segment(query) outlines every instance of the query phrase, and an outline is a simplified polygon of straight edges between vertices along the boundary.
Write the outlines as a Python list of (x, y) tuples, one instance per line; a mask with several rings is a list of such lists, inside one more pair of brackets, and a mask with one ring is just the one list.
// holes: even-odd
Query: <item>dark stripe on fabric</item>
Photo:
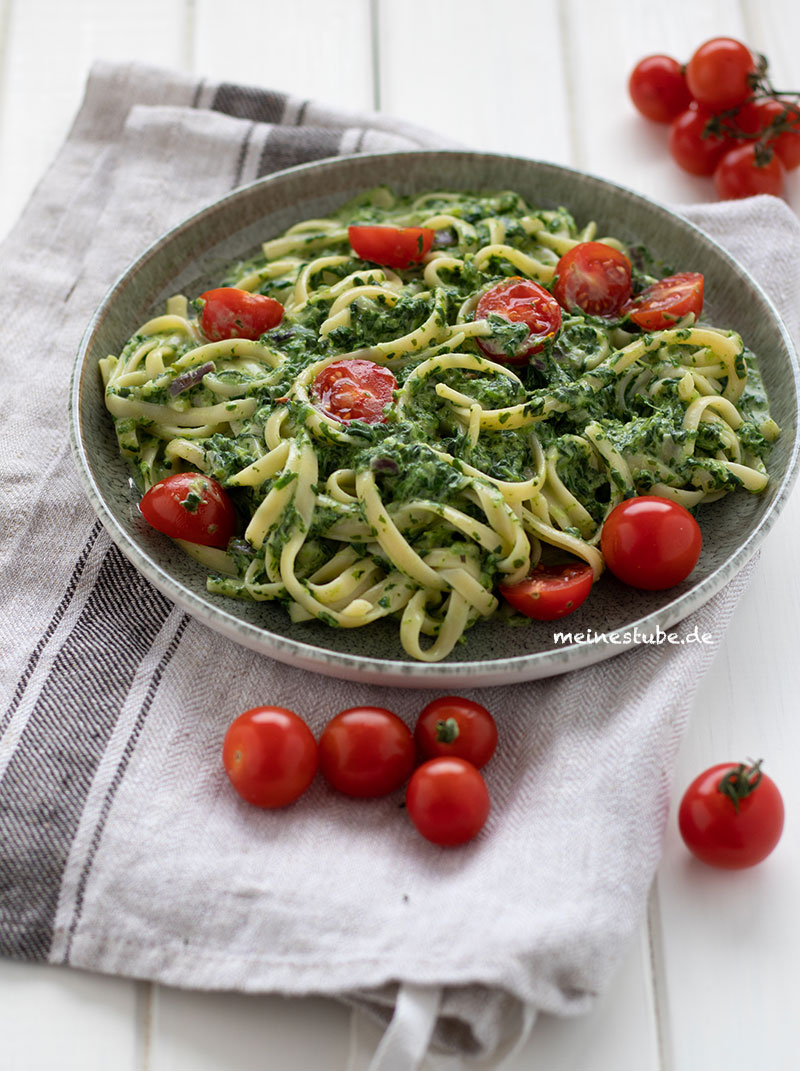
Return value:
[(0, 738), (2, 738), (18, 708), (30, 680), (43, 652), (64, 616), (76, 591), (90, 553), (102, 529), (101, 523), (97, 519), (91, 528), (89, 536), (76, 563), (62, 598), (50, 622), (30, 656), (25, 669), (17, 684), (11, 703), (0, 723)]
[(241, 183), (247, 151), (251, 140), (256, 129), (256, 125), (253, 121), (249, 126), (246, 134), (241, 143), (235, 167), (233, 187), (236, 187)]
[(195, 109), (199, 108), (199, 103), (205, 84), (205, 79), (200, 79), (197, 84), (192, 98), (191, 107)]
[(320, 128), (311, 128), (276, 127), (270, 133), (262, 151), (257, 174), (262, 176), (309, 161), (337, 155), (341, 140), (341, 132), (328, 131)]
[(222, 82), (217, 89), (211, 105), (212, 109), (235, 117), (270, 123), (277, 123), (281, 121), (288, 98), (286, 94)]
[(0, 784), (0, 955), (44, 961), (48, 956), (63, 873), (90, 785), (138, 669), (171, 610), (171, 604), (132, 567), (113, 545), (105, 556), (94, 587), (73, 628), (58, 653)]
[(72, 944), (82, 914), (86, 887), (112, 806), (139, 740), (147, 716), (150, 710), (164, 673), (178, 648), (181, 639), (190, 621), (190, 617), (184, 614), (151, 679), (145, 699), (139, 712), (114, 776), (104, 799), (98, 821), (92, 837), (90, 849), (84, 861), (76, 891), (74, 915), (69, 928), (68, 940), (63, 962), (69, 963)]

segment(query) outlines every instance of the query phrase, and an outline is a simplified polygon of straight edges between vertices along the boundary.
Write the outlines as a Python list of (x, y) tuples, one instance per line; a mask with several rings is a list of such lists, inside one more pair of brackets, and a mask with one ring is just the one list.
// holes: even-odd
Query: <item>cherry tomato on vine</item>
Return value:
[(432, 245), (435, 233), (433, 229), (422, 227), (407, 227), (401, 228), (384, 225), (351, 225), (348, 229), (348, 235), (351, 246), (357, 256), (364, 260), (391, 268), (404, 269), (420, 262), (429, 251)]
[(423, 837), (436, 844), (443, 846), (460, 845), (475, 837), (484, 825), (490, 811), (490, 800), (488, 790), (481, 774), (471, 763), (456, 757), (440, 757), (428, 760), (414, 771), (406, 791), (406, 807), (412, 822)]
[(704, 176), (711, 175), (725, 151), (731, 148), (733, 143), (730, 138), (713, 134), (702, 136), (713, 116), (710, 112), (693, 104), (673, 121), (669, 134), (669, 150), (676, 163), (685, 170), (692, 174)]
[(194, 472), (186, 472), (169, 476), (152, 486), (141, 499), (140, 509), (145, 519), (152, 527), (173, 539), (181, 539), (205, 546), (225, 548), (236, 530), (236, 513), (232, 502), (227, 493), (218, 482), (210, 477)]
[(678, 820), (681, 836), (691, 852), (705, 864), (724, 869), (739, 869), (756, 865), (770, 854), (780, 840), (784, 823), (784, 807), (781, 795), (773, 780), (761, 771), (761, 760), (753, 764), (722, 763), (711, 767), (698, 776), (687, 788), (679, 807)]
[(628, 85), (630, 97), (638, 111), (648, 119), (658, 122), (667, 123), (676, 117), (690, 105), (691, 97), (686, 81), (684, 68), (673, 57), (659, 54), (645, 57), (637, 63), (630, 75)]
[(639, 496), (622, 501), (611, 512), (604, 523), (601, 536), (601, 550), (608, 568), (622, 582), (644, 590), (662, 590), (678, 584), (690, 574), (699, 559), (702, 546), (702, 536), (698, 523), (683, 506), (668, 499), (655, 496)]
[(544, 288), (532, 280), (521, 278), (511, 278), (492, 287), (483, 293), (477, 304), (475, 315), (476, 319), (486, 319), (492, 312), (511, 322), (525, 323), (530, 333), (527, 338), (510, 349), (491, 337), (476, 338), (481, 349), (490, 358), (506, 364), (517, 365), (526, 363), (529, 356), (542, 350), (547, 340), (553, 337), (561, 327), (561, 308), (556, 299)]
[(683, 272), (660, 280), (648, 287), (633, 299), (627, 307), (630, 319), (646, 331), (661, 330), (672, 326), (689, 313), (694, 314), (695, 318), (699, 317), (703, 307), (704, 293), (704, 275), (694, 272)]
[(705, 42), (693, 54), (686, 67), (686, 79), (689, 90), (696, 101), (711, 111), (720, 111), (731, 108), (743, 102), (751, 93), (751, 77), (756, 74), (756, 64), (752, 54), (746, 45), (732, 38), (718, 37)]
[(223, 745), (223, 763), (233, 787), (247, 802), (263, 808), (278, 808), (290, 804), (306, 791), (313, 780), (318, 766), (318, 748), (314, 737), (306, 723), (293, 711), (280, 707), (263, 706), (251, 709), (238, 716), (228, 728)]
[(485, 765), (493, 755), (497, 745), (498, 734), (496, 725), (490, 713), (484, 706), (468, 699), (454, 696), (438, 698), (427, 704), (420, 714), (414, 732), (414, 739), (419, 756), (423, 759), (448, 756), (459, 757), (471, 763), (478, 769)]
[(356, 420), (372, 423), (385, 423), (385, 408), (391, 404), (397, 385), (396, 379), (389, 369), (368, 360), (354, 359), (335, 362), (326, 366), (315, 378), (311, 392), (313, 400), (332, 419), (345, 423)]
[(800, 109), (797, 104), (775, 98), (768, 98), (743, 107), (752, 109), (755, 113), (755, 132), (767, 133), (767, 144), (774, 149), (786, 170), (792, 170), (800, 166)]
[(762, 194), (781, 195), (784, 185), (784, 170), (777, 152), (767, 149), (763, 157), (754, 144), (748, 142), (725, 153), (719, 162), (714, 172), (714, 183), (717, 194), (721, 199), (737, 199)]
[(574, 611), (586, 600), (592, 587), (594, 576), (591, 566), (581, 561), (555, 565), (537, 564), (528, 576), (515, 584), (499, 586), (500, 593), (513, 607), (530, 618), (545, 621), (556, 620)]
[(568, 311), (578, 310), (590, 315), (606, 318), (616, 318), (631, 294), (631, 264), (626, 255), (605, 243), (592, 241), (577, 244), (560, 258), (556, 267), (557, 279), (554, 288), (554, 296), (562, 307)]
[(283, 306), (272, 298), (233, 287), (224, 287), (207, 291), (199, 297), (204, 302), (201, 315), (201, 324), (203, 332), (209, 340), (214, 341), (233, 338), (256, 340), (265, 332), (278, 325), (283, 317)]
[(415, 762), (415, 749), (412, 735), (405, 723), (395, 714), (383, 708), (371, 707), (354, 707), (341, 712), (329, 721), (322, 733), (319, 744), (320, 766), (323, 775), (333, 788), (349, 796), (364, 798), (384, 796), (400, 788), (410, 776)]

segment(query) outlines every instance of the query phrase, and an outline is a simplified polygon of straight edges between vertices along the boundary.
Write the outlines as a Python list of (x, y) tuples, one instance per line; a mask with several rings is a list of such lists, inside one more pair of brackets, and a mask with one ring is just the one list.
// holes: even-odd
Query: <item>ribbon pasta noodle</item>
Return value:
[[(209, 569), (208, 590), (222, 596), (283, 602), (293, 623), (316, 619), (336, 628), (357, 628), (387, 616), (397, 618), (402, 646), (412, 658), (431, 662), (447, 657), (472, 625), (499, 612), (498, 585), (522, 581), (541, 557), (565, 552), (588, 563), (598, 578), (604, 568), (599, 546), (603, 519), (624, 496), (658, 494), (693, 508), (739, 488), (758, 493), (767, 485), (766, 457), (779, 430), (771, 419), (753, 356), (735, 332), (686, 319), (667, 330), (644, 333), (624, 319), (611, 322), (565, 311), (560, 331), (522, 367), (503, 362), (521, 326), (476, 312), (480, 295), (501, 281), (520, 276), (552, 288), (559, 257), (579, 242), (596, 238), (595, 223), (580, 230), (566, 209), (534, 209), (513, 192), (482, 194), (436, 192), (404, 199), (381, 187), (362, 196), (331, 218), (303, 221), (265, 242), (259, 254), (232, 267), (223, 285), (273, 297), (284, 305), (283, 321), (257, 339), (207, 340), (195, 305), (180, 295), (140, 328), (119, 353), (99, 362), (121, 452), (143, 490), (176, 471), (196, 471), (219, 480), (235, 503), (243, 532), (223, 550), (182, 542), (184, 549)], [(370, 362), (392, 371), (398, 387), (380, 420), (340, 420), (315, 396), (316, 377), (341, 360)], [(354, 222), (426, 227), (436, 231), (432, 248), (416, 265), (398, 270), (360, 260), (349, 245), (347, 225)], [(654, 281), (646, 255), (609, 237), (597, 239), (629, 252), (638, 290)], [(480, 339), (493, 339), (496, 359), (481, 348)]]

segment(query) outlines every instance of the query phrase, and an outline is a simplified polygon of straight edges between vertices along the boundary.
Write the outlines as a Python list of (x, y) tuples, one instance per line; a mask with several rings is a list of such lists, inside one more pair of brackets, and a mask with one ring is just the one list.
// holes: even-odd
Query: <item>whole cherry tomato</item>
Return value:
[(704, 275), (694, 272), (683, 272), (660, 280), (648, 287), (633, 299), (626, 308), (631, 320), (647, 331), (661, 330), (672, 326), (689, 313), (694, 314), (695, 318), (699, 317), (703, 307), (704, 293)]
[(756, 65), (752, 54), (746, 45), (732, 38), (718, 37), (705, 42), (693, 54), (686, 67), (686, 79), (690, 93), (698, 103), (712, 111), (720, 111), (729, 109), (743, 102), (752, 93), (751, 82), (756, 73)]
[(313, 780), (318, 766), (318, 751), (316, 742), (307, 724), (293, 711), (280, 707), (263, 706), (251, 709), (238, 716), (227, 730), (223, 747), (223, 763), (230, 780), (236, 790), (247, 802), (263, 808), (280, 808), (296, 800), (309, 786)]
[(739, 869), (756, 865), (770, 854), (780, 839), (784, 823), (784, 806), (780, 792), (772, 779), (761, 771), (761, 760), (751, 765), (732, 763), (717, 764), (700, 774), (687, 788), (679, 807), (678, 819), (680, 832), (686, 845), (695, 856), (709, 865), (725, 869)]
[(629, 260), (622, 252), (604, 243), (592, 241), (577, 244), (560, 258), (556, 267), (557, 279), (554, 288), (554, 296), (564, 309), (571, 312), (577, 310), (593, 316), (608, 318), (616, 318), (631, 294), (631, 265)]
[(185, 472), (169, 476), (152, 486), (140, 501), (140, 511), (152, 527), (173, 539), (180, 539), (206, 546), (225, 548), (236, 530), (236, 513), (232, 502), (227, 493), (217, 481), (210, 477), (194, 472)]
[(349, 241), (355, 253), (362, 259), (390, 268), (405, 269), (421, 261), (431, 248), (435, 233), (433, 229), (421, 227), (407, 227), (401, 228), (384, 225), (351, 225), (348, 229)]
[(325, 778), (335, 789), (349, 796), (364, 798), (384, 796), (400, 788), (410, 776), (415, 763), (415, 749), (411, 732), (398, 716), (386, 709), (374, 707), (356, 707), (343, 711), (330, 720), (323, 731), (319, 742), (320, 767)]
[(713, 174), (714, 170), (722, 156), (734, 143), (729, 137), (712, 134), (704, 135), (713, 114), (693, 103), (689, 108), (678, 116), (671, 125), (669, 135), (669, 150), (676, 163), (691, 174), (705, 176)]
[(391, 371), (385, 367), (364, 359), (350, 359), (335, 362), (326, 366), (315, 378), (311, 392), (313, 400), (332, 419), (345, 423), (356, 420), (372, 423), (381, 423), (386, 421), (385, 410), (392, 402), (397, 383)]
[(515, 609), (535, 620), (549, 621), (561, 618), (577, 609), (586, 599), (592, 587), (594, 576), (591, 566), (581, 561), (555, 565), (538, 564), (526, 578), (512, 585), (500, 584), (499, 589), (501, 594)]
[(256, 340), (265, 332), (278, 325), (283, 317), (283, 306), (277, 301), (264, 295), (256, 294), (234, 287), (224, 287), (207, 291), (199, 297), (204, 302), (201, 315), (201, 326), (206, 337), (212, 341), (234, 338)]
[(478, 769), (487, 763), (496, 749), (498, 736), (497, 727), (489, 711), (479, 703), (460, 697), (448, 696), (432, 700), (420, 713), (414, 732), (414, 738), (419, 756), (423, 759), (447, 756), (459, 757), (471, 763)]
[(635, 106), (642, 115), (651, 120), (664, 123), (670, 122), (689, 106), (691, 97), (686, 81), (684, 68), (673, 57), (659, 54), (645, 57), (636, 64), (629, 78), (629, 94)]
[(722, 199), (737, 199), (762, 194), (781, 195), (784, 185), (784, 170), (779, 157), (776, 152), (768, 148), (761, 151), (752, 143), (748, 142), (728, 151), (723, 155), (714, 172), (714, 183), (717, 194)]
[(795, 103), (784, 101), (779, 98), (770, 98), (753, 104), (757, 119), (756, 132), (766, 133), (768, 145), (772, 147), (786, 170), (792, 170), (800, 166), (800, 107)]
[(613, 509), (604, 523), (601, 536), (601, 548), (607, 567), (619, 579), (625, 583), (644, 590), (662, 590), (678, 584), (690, 574), (699, 559), (702, 546), (701, 531), (695, 519), (681, 504), (656, 496), (641, 496), (624, 500)]
[(454, 757), (431, 758), (414, 771), (406, 791), (406, 807), (412, 822), (423, 837), (436, 844), (443, 846), (460, 845), (475, 837), (484, 825), (490, 811), (490, 800), (487, 787), (479, 771), (466, 760)]
[(491, 337), (477, 338), (480, 348), (487, 356), (507, 364), (525, 364), (530, 356), (542, 350), (547, 340), (553, 337), (561, 327), (561, 307), (556, 299), (545, 289), (533, 280), (521, 278), (511, 278), (492, 287), (483, 293), (477, 304), (475, 318), (481, 320), (494, 313), (511, 322), (525, 323), (530, 332), (527, 338), (510, 352)]

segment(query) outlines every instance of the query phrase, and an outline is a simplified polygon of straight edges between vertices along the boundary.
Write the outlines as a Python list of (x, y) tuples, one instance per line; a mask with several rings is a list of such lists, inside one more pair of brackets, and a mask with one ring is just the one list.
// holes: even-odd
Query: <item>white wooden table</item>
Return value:
[[(479, 149), (520, 154), (583, 168), (672, 204), (714, 199), (709, 184), (678, 171), (666, 154), (664, 129), (645, 123), (627, 102), (626, 77), (638, 57), (663, 51), (685, 59), (701, 41), (720, 34), (735, 35), (769, 56), (777, 85), (800, 88), (800, 7), (795, 0), (671, 0), (664, 4), (615, 0), (315, 0), (237, 0), (0, 0), (0, 234), (9, 228), (68, 129), (93, 59), (136, 59), (222, 78), (267, 85), (353, 109), (376, 108), (436, 129)], [(675, 798), (697, 772), (716, 761), (760, 756), (783, 790), (788, 818), (782, 842), (773, 857), (751, 872), (716, 872), (692, 861), (680, 842), (673, 812), (646, 919), (610, 989), (586, 1017), (571, 1022), (542, 1018), (514, 1067), (550, 1071), (690, 1071), (728, 1067), (800, 1068), (796, 973), (800, 954), (797, 890), (800, 886), (800, 782), (793, 770), (800, 747), (798, 631), (800, 627), (800, 582), (793, 566), (800, 520), (800, 498), (795, 494), (766, 545), (756, 575), (697, 699), (675, 778)], [(367, 1064), (378, 1033), (333, 1001), (183, 992), (147, 983), (0, 961), (0, 1066), (8, 1071), (302, 1071), (356, 1071)], [(800, 212), (800, 173), (793, 174), (786, 199)]]

